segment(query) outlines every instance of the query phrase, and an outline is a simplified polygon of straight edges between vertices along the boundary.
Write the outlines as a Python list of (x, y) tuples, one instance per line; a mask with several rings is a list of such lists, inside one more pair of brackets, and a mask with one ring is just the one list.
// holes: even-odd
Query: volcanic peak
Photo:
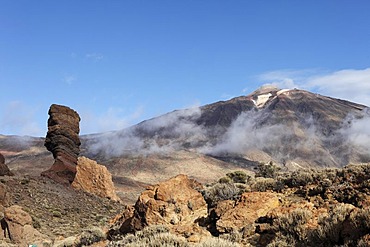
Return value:
[(264, 85), (250, 94), (246, 96), (248, 99), (252, 101), (257, 108), (261, 108), (265, 106), (268, 102), (270, 102), (280, 95), (285, 94), (292, 90), (288, 89), (281, 89), (276, 87), (272, 85)]

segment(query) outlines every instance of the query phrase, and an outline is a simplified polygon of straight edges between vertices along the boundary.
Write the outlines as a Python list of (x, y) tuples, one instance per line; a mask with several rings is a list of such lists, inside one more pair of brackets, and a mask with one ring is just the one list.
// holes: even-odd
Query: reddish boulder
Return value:
[(228, 200), (220, 202), (215, 209), (216, 214), (219, 219), (216, 223), (216, 228), (220, 233), (224, 233), (236, 231), (240, 231), (246, 226), (253, 224), (258, 218), (266, 215), (270, 211), (278, 207), (279, 205), (279, 200), (276, 193), (268, 192), (244, 192), (238, 202), (236, 202)]
[(119, 230), (123, 234), (140, 230), (149, 225), (164, 225), (168, 227), (172, 233), (184, 236), (190, 241), (198, 242), (210, 236), (209, 232), (199, 226), (197, 222), (207, 217), (207, 206), (202, 194), (196, 190), (202, 186), (194, 180), (190, 179), (185, 175), (180, 175), (153, 186), (149, 186), (140, 196), (133, 208), (128, 208), (119, 220), (121, 223)]
[(77, 172), (74, 180), (72, 184), (72, 187), (94, 194), (100, 197), (107, 198), (116, 201), (120, 200), (116, 194), (114, 185), (112, 179), (112, 175), (104, 165), (100, 165), (96, 162), (85, 157), (79, 157), (78, 159)]
[(12, 176), (15, 175), (10, 171), (8, 167), (5, 163), (5, 159), (3, 155), (0, 152), (0, 176), (5, 176), (3, 175)]
[(60, 183), (69, 184), (73, 182), (76, 172), (77, 159), (80, 151), (79, 147), (81, 144), (79, 137), (79, 124), (80, 118), (77, 112), (68, 107), (54, 104), (50, 108), (48, 114), (49, 114), (48, 125), (48, 132), (45, 141), (45, 146), (53, 155), (55, 162), (49, 170), (43, 172), (42, 175), (50, 178)]

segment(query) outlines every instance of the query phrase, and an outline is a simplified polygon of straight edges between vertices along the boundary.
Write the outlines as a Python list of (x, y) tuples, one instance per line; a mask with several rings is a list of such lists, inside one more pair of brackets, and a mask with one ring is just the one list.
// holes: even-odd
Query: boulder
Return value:
[(49, 242), (46, 236), (42, 234), (32, 226), (32, 219), (30, 215), (26, 212), (21, 207), (17, 205), (13, 205), (13, 206), (6, 208), (4, 213), (6, 222), (8, 223), (9, 229), (10, 234), (13, 242), (17, 243), (20, 246), (28, 246), (28, 244), (36, 244), (42, 246), (44, 242)]
[(73, 182), (72, 187), (94, 194), (100, 197), (107, 198), (111, 199), (115, 201), (120, 201), (119, 197), (116, 195), (111, 173), (108, 170), (105, 166), (99, 164), (93, 160), (89, 159), (85, 157), (79, 157), (77, 165), (77, 172)]
[(8, 167), (5, 163), (5, 159), (3, 155), (0, 152), (0, 176), (5, 176), (3, 175), (12, 176), (15, 175), (10, 171)]
[(68, 107), (54, 104), (49, 108), (48, 130), (44, 145), (52, 153), (55, 160), (53, 166), (48, 170), (43, 172), (42, 175), (64, 184), (69, 184), (73, 182), (76, 172), (77, 159), (80, 151), (79, 147), (81, 144), (79, 137), (79, 124), (80, 118), (77, 112)]
[(258, 218), (266, 215), (270, 211), (279, 206), (279, 200), (276, 193), (268, 192), (246, 192), (242, 194), (240, 199), (236, 202), (228, 200), (219, 202), (214, 211), (218, 219), (216, 223), (216, 228), (219, 233), (226, 233), (236, 231), (240, 231), (246, 226), (253, 224)]
[(129, 208), (127, 213), (122, 213), (127, 217), (120, 218), (121, 225), (119, 231), (124, 234), (141, 230), (145, 227), (151, 225), (164, 225), (168, 227), (172, 233), (186, 237), (190, 241), (198, 242), (205, 238), (210, 236), (210, 233), (197, 224), (207, 217), (207, 206), (202, 194), (196, 190), (202, 186), (197, 181), (188, 178), (186, 175), (179, 175), (175, 177), (153, 186), (149, 186), (139, 197), (133, 209)]

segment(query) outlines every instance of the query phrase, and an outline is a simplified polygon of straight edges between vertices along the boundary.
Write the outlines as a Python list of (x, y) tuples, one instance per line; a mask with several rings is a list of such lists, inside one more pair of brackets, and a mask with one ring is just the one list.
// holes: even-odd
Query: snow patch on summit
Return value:
[(263, 107), (270, 98), (273, 95), (270, 93), (266, 94), (264, 94), (258, 95), (256, 100), (252, 100), (256, 106), (256, 107), (260, 108)]

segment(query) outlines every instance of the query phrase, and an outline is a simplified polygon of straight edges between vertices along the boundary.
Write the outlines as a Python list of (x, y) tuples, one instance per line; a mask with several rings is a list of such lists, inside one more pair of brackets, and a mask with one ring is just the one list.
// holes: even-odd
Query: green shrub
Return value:
[(249, 176), (243, 171), (234, 171), (236, 172), (228, 173), (225, 175), (230, 178), (234, 183), (247, 183), (249, 181), (250, 177), (251, 176)]
[(257, 173), (256, 171), (255, 177), (256, 177), (275, 178), (279, 170), (280, 172), (280, 168), (275, 165), (271, 160), (269, 163), (263, 164), (259, 164), (257, 168)]
[(231, 183), (232, 181), (233, 180), (229, 177), (228, 176), (220, 178), (218, 182), (221, 183)]
[(256, 177), (251, 186), (252, 191), (255, 191), (264, 192), (268, 190), (274, 190), (274, 189), (276, 186), (276, 181), (272, 178)]

